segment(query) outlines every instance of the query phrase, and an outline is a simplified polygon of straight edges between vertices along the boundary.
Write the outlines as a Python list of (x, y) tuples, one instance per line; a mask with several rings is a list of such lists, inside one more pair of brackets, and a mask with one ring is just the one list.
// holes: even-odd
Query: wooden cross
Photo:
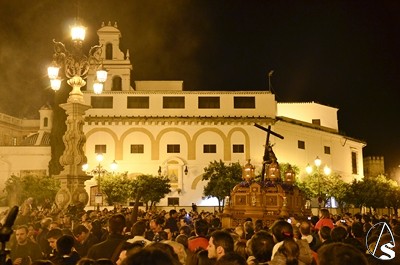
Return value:
[(263, 164), (262, 171), (261, 180), (264, 181), (264, 178), (266, 165), (271, 163), (271, 156), (272, 154), (275, 156), (272, 150), (272, 146), (271, 148), (269, 144), (269, 139), (271, 134), (281, 139), (283, 139), (285, 138), (281, 135), (271, 130), (271, 126), (269, 124), (268, 128), (266, 128), (260, 125), (255, 123), (254, 126), (258, 128), (267, 132), (267, 134), (265, 148), (263, 159)]

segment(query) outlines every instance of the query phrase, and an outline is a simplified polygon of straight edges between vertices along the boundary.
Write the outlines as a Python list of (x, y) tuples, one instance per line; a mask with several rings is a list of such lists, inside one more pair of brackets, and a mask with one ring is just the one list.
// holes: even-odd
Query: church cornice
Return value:
[(188, 116), (87, 116), (84, 121), (89, 125), (97, 125), (101, 124), (106, 125), (114, 125), (118, 124), (127, 125), (198, 125), (254, 125), (254, 123), (264, 124), (266, 125), (275, 123), (275, 119), (270, 117), (264, 116), (248, 116), (244, 117), (232, 116), (226, 117), (204, 116), (200, 117)]

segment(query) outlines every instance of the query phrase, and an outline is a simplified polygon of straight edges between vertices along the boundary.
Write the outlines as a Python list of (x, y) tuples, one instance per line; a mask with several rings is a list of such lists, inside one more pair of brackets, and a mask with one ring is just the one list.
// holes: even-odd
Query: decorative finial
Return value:
[(115, 22), (114, 25), (115, 28), (118, 28), (117, 22)]
[(130, 57), (129, 49), (127, 49), (126, 57), (127, 61)]
[(108, 24), (108, 26), (111, 26), (111, 21), (109, 21)]
[(101, 25), (101, 27), (104, 27), (105, 26), (105, 22), (103, 21)]

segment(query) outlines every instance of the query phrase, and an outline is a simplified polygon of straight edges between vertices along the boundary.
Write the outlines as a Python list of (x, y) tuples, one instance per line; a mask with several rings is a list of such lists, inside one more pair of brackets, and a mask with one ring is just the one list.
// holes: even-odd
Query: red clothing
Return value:
[(315, 227), (316, 230), (320, 230), (321, 227), (326, 226), (330, 227), (332, 230), (334, 227), (333, 221), (329, 218), (324, 218), (320, 219), (316, 224)]
[(207, 250), (208, 244), (208, 239), (204, 237), (192, 237), (194, 238), (189, 238), (188, 243), (188, 249), (193, 252), (195, 252), (199, 247), (205, 250)]

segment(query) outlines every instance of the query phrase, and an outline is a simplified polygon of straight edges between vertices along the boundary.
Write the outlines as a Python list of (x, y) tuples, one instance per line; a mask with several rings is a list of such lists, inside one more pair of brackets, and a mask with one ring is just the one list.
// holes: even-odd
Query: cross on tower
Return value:
[(269, 143), (269, 139), (271, 134), (281, 139), (283, 139), (285, 138), (281, 135), (271, 130), (271, 126), (269, 124), (268, 128), (266, 128), (260, 125), (255, 123), (254, 126), (258, 128), (267, 132), (267, 134), (265, 148), (263, 159), (263, 165), (262, 169), (261, 180), (264, 181), (264, 176), (266, 171), (266, 167), (272, 163), (272, 162), (277, 160), (272, 148)]

